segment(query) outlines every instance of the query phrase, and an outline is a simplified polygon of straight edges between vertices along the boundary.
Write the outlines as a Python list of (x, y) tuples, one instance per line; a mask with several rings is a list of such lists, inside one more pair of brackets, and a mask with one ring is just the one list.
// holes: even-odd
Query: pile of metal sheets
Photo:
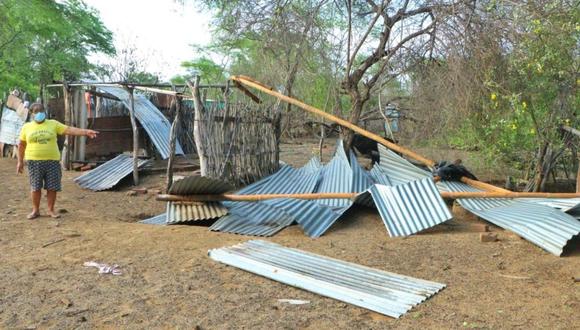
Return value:
[(443, 289), (445, 284), (438, 283), (378, 270), (347, 262), (306, 252), (301, 250), (286, 248), (280, 245), (263, 241), (255, 240), (229, 247), (210, 250), (209, 257), (219, 262), (232, 266), (299, 288), (396, 318), (397, 318)]
[(311, 237), (321, 237), (355, 202), (369, 206), (377, 205), (381, 216), (391, 236), (409, 235), (451, 219), (451, 215), (431, 180), (423, 180), (417, 183), (406, 182), (395, 176), (394, 182), (402, 183), (400, 187), (387, 187), (392, 185), (389, 176), (379, 167), (370, 172), (365, 171), (358, 163), (353, 153), (350, 154), (350, 163), (344, 151), (342, 141), (339, 141), (333, 158), (328, 164), (321, 166), (318, 160), (314, 159), (301, 169), (294, 169), (286, 165), (278, 172), (239, 191), (238, 194), (301, 193), (361, 193), (354, 201), (346, 199), (301, 200), (297, 199), (278, 199), (259, 202), (224, 202), (230, 211), (229, 215), (218, 220), (210, 229), (217, 231), (256, 236), (271, 236), (295, 222)]
[[(133, 158), (131, 155), (121, 154), (116, 157), (90, 171), (74, 179), (77, 184), (83, 188), (95, 191), (100, 191), (110, 189), (120, 182), (125, 177), (132, 173), (133, 169)], [(146, 164), (148, 160), (139, 160), (138, 163), (139, 168)]]
[[(569, 214), (563, 212), (562, 209), (574, 213), (579, 207), (576, 200), (558, 200), (536, 199), (515, 200), (511, 199), (458, 199), (459, 204), (466, 209), (484, 219), (496, 225), (513, 232), (553, 254), (560, 256), (569, 242), (576, 236), (580, 235), (580, 222)], [(432, 174), (428, 172), (418, 168), (393, 152), (379, 145), (381, 157), (380, 167), (390, 182), (412, 182), (422, 178), (432, 178)], [(482, 191), (460, 182), (443, 181), (437, 184), (439, 191), (472, 192)]]

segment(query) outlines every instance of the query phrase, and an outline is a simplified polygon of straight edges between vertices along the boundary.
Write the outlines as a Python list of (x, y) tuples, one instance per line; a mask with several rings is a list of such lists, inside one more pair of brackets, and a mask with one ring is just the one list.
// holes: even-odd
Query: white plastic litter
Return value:
[(85, 262), (84, 265), (86, 267), (94, 267), (98, 268), (99, 272), (97, 273), (102, 274), (122, 275), (122, 271), (121, 270), (117, 264), (110, 265), (102, 263), (98, 263), (93, 261), (88, 261), (90, 262)]
[(283, 303), (287, 303), (293, 305), (299, 305), (308, 304), (311, 302), (306, 300), (290, 299), (278, 299), (278, 302)]

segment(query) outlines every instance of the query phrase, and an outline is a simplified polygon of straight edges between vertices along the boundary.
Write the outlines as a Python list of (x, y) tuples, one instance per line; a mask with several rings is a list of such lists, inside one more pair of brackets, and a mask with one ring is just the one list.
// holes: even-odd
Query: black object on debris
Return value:
[(436, 164), (434, 170), (434, 174), (438, 176), (445, 181), (460, 181), (462, 177), (466, 177), (470, 179), (477, 180), (477, 179), (465, 166), (461, 165), (462, 160), (458, 159), (452, 163), (445, 161), (441, 161)]
[[(376, 141), (357, 133), (354, 133), (352, 147), (358, 151), (362, 155), (372, 160), (372, 164), (379, 163), (380, 159), (380, 154), (378, 150), (378, 146)], [(396, 144), (398, 141), (391, 139), (387, 137), (383, 137), (388, 141)]]

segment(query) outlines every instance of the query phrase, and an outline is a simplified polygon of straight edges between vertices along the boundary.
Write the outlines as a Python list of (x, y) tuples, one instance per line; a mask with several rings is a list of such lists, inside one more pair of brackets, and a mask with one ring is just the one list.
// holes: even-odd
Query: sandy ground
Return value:
[[(29, 328), (96, 328), (284, 329), (483, 328), (539, 328), (562, 329), (580, 328), (580, 283), (574, 283), (572, 278), (580, 275), (580, 249), (577, 244), (566, 257), (555, 257), (532, 244), (498, 228), (491, 228), (499, 234), (500, 242), (481, 243), (473, 220), (455, 219), (418, 235), (394, 239), (389, 237), (376, 211), (360, 207), (350, 211), (321, 238), (311, 239), (304, 235), (298, 226), (293, 226), (266, 240), (376, 268), (447, 284), (447, 288), (399, 319), (393, 319), (370, 311), (294, 288), (215, 262), (207, 257), (207, 250), (246, 241), (251, 237), (211, 232), (201, 226), (156, 226), (133, 223), (140, 219), (161, 213), (165, 207), (150, 195), (128, 196), (126, 184), (114, 191), (94, 193), (80, 189), (71, 181), (78, 173), (69, 172), (64, 175), (64, 192), (59, 195), (57, 208), (67, 210), (59, 221), (44, 217), (34, 221), (24, 219), (29, 210), (27, 176), (14, 176), (15, 160), (0, 158), (0, 327), (8, 329)], [(297, 165), (304, 163), (315, 146), (306, 145), (284, 145), (282, 159)], [(118, 264), (124, 272), (122, 276), (99, 275), (95, 268), (84, 268), (83, 262), (92, 260)], [(146, 177), (142, 186), (150, 188), (159, 187), (163, 179), (159, 174)], [(301, 299), (311, 301), (305, 305), (280, 304), (277, 299)]]

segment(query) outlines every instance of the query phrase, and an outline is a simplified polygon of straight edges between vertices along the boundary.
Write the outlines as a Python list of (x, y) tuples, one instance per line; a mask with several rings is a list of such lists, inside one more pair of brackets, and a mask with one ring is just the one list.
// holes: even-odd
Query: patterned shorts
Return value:
[(43, 188), (47, 190), (57, 191), (61, 191), (61, 178), (62, 176), (60, 162), (53, 160), (28, 160), (27, 163), (29, 175), (30, 183), (32, 191), (38, 191)]

